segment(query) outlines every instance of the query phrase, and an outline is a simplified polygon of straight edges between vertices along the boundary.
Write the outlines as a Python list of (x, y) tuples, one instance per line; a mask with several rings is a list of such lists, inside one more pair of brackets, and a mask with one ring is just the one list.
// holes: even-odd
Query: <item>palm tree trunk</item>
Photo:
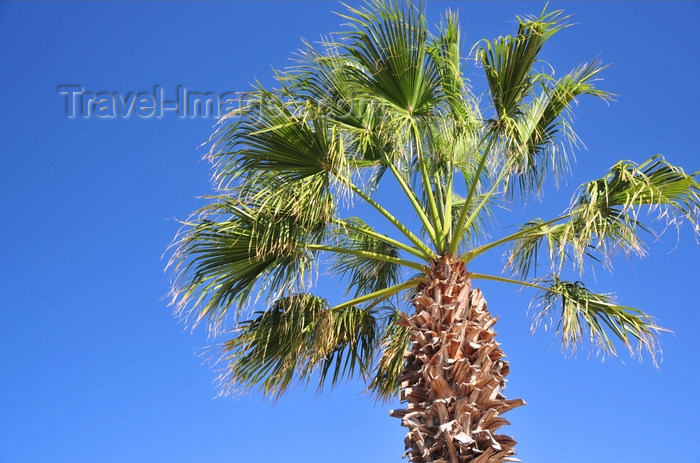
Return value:
[(412, 348), (405, 355), (405, 368), (401, 377), (402, 397), (408, 408), (390, 411), (391, 415), (402, 419), (402, 426), (409, 428), (405, 442), (409, 461), (416, 463), (491, 463), (513, 461), (515, 440), (508, 436), (495, 434), (496, 429), (509, 422), (500, 416), (505, 412), (524, 403), (522, 399), (508, 400), (501, 394), (509, 367), (491, 329), (497, 320), (488, 311), (480, 289), (472, 289), (470, 278), (464, 263), (449, 257), (443, 257), (432, 263), (432, 270), (426, 282), (418, 287), (414, 301), (415, 313), (399, 322), (411, 328)]

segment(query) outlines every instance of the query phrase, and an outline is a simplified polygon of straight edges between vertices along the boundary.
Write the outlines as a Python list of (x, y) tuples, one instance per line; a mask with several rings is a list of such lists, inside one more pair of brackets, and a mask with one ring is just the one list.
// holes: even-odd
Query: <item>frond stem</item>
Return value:
[(359, 250), (318, 244), (308, 244), (305, 248), (312, 250), (332, 252), (342, 254), (348, 254), (367, 258), (375, 260), (394, 264), (401, 265), (421, 271), (425, 271), (425, 265), (415, 262), (399, 258), (388, 256), (382, 254)]
[(342, 181), (355, 193), (366, 202), (374, 208), (381, 214), (405, 236), (428, 256), (433, 257), (435, 256), (434, 252), (421, 240), (384, 208), (363, 191), (356, 185), (343, 177), (336, 176)]
[(416, 147), (417, 157), (422, 179), (423, 187), (426, 192), (429, 209), (435, 225), (434, 240), (438, 253), (441, 254), (445, 247), (445, 237), (443, 220), (440, 216), (430, 180), (427, 170), (426, 163), (424, 158), (417, 126), (413, 120), (411, 123), (414, 141)]
[(528, 228), (519, 231), (490, 243), (477, 247), (466, 252), (459, 258), (462, 262), (467, 263), (476, 257), (500, 245), (520, 238), (521, 237), (526, 235), (539, 227), (550, 225), (571, 216), (571, 214), (566, 214), (545, 222), (539, 223)]
[(420, 203), (416, 197), (413, 191), (403, 178), (398, 170), (386, 156), (383, 156), (384, 161), (389, 168), (404, 192), (406, 196), (418, 215), (433, 243), (433, 244), (437, 245), (437, 236), (431, 222)]
[(383, 300), (408, 288), (414, 287), (424, 279), (420, 278), (413, 278), (411, 279), (393, 286), (376, 291), (372, 293), (355, 298), (338, 305), (330, 308), (329, 310), (339, 310), (374, 299)]
[(386, 235), (376, 232), (373, 230), (353, 225), (352, 223), (345, 222), (341, 220), (335, 220), (334, 222), (336, 225), (350, 229), (359, 233), (379, 240), (383, 242), (394, 246), (427, 261), (431, 259), (431, 254), (427, 254), (424, 252), (411, 246), (394, 239)]
[(461, 232), (467, 229), (477, 217), (479, 213), (487, 203), (506, 176), (506, 171), (503, 171), (491, 188), (488, 193), (484, 195), (481, 201), (468, 218), (463, 224)]
[(535, 283), (519, 280), (512, 279), (493, 275), (476, 273), (471, 273), (470, 271), (469, 275), (471, 279), (479, 279), (483, 280), (496, 281), (504, 283), (513, 284), (521, 286), (529, 287), (545, 291), (554, 292), (558, 291), (552, 291), (552, 289), (544, 287)]
[(491, 136), (489, 139), (489, 143), (484, 151), (478, 167), (476, 171), (466, 199), (460, 211), (452, 241), (451, 241), (446, 254), (453, 255), (456, 253), (463, 234), (467, 226), (465, 223), (470, 205), (476, 191), (482, 171), (485, 167), (489, 152), (494, 141), (495, 137)]

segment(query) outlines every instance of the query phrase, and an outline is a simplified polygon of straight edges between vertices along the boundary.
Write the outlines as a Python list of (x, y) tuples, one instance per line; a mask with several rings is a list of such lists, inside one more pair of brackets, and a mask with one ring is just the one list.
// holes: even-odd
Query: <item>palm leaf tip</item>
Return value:
[(631, 356), (640, 360), (644, 350), (650, 355), (655, 366), (658, 366), (657, 358), (661, 353), (658, 337), (660, 333), (670, 331), (657, 325), (654, 319), (640, 310), (635, 308), (616, 304), (611, 295), (593, 293), (580, 282), (568, 282), (555, 276), (541, 282), (542, 290), (537, 300), (536, 313), (533, 323), (533, 330), (544, 324), (546, 330), (556, 324), (556, 333), (561, 337), (564, 348), (572, 352), (581, 344), (588, 342), (598, 355), (608, 355), (617, 356), (616, 340), (621, 342), (629, 351)]
[(247, 303), (264, 295), (274, 297), (287, 291), (304, 287), (309, 284), (315, 268), (313, 252), (306, 249), (304, 240), (318, 239), (323, 233), (323, 229), (299, 219), (290, 220), (289, 211), (269, 209), (269, 205), (253, 209), (226, 197), (214, 197), (215, 202), (199, 211), (199, 216), (195, 222), (184, 225), (169, 264), (176, 275), (176, 281), (171, 292), (171, 304), (175, 306), (176, 314), (194, 327), (207, 319), (210, 328), (216, 333), (223, 324), (227, 315), (236, 320)]

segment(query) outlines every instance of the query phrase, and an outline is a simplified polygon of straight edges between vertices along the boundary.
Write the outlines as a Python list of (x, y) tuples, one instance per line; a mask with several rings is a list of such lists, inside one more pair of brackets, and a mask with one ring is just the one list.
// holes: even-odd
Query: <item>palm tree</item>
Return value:
[[(640, 357), (644, 349), (655, 359), (660, 328), (651, 317), (566, 278), (590, 264), (609, 266), (615, 252), (644, 254), (640, 233), (655, 233), (642, 219), (645, 211), (673, 226), (686, 219), (697, 229), (699, 186), (695, 178), (657, 155), (640, 164), (620, 160), (604, 177), (581, 185), (567, 210), (553, 218), (534, 218), (508, 234), (494, 226), (494, 205), (539, 193), (546, 172), (558, 179), (569, 171), (568, 154), (578, 141), (569, 121), (572, 106), (583, 94), (607, 101), (613, 95), (595, 87), (604, 65), (596, 59), (557, 79), (537, 58), (545, 42), (569, 24), (560, 10), (520, 19), (516, 34), (477, 44), (474, 60), (485, 71), (488, 93), (478, 99), (465, 79), (457, 14), (448, 11), (436, 35), (429, 32), (421, 8), (404, 2), (374, 3), (341, 14), (350, 27), (315, 46), (307, 44), (292, 67), (276, 74), (275, 89), (257, 84), (222, 122), (215, 135), (209, 156), (214, 165), (216, 191), (185, 225), (176, 240), (170, 264), (175, 274), (171, 298), (178, 314), (194, 325), (205, 321), (212, 332), (228, 336), (221, 346), (223, 392), (256, 387), (272, 396), (283, 394), (294, 382), (332, 384), (356, 375), (366, 380), (370, 392), (383, 400), (400, 396), (406, 408), (390, 411), (407, 427), (406, 452), (412, 462), (513, 462), (515, 440), (495, 432), (506, 422), (503, 413), (525, 402), (502, 395), (509, 367), (495, 338), (494, 318), (474, 280), (490, 280), (536, 290), (537, 320), (553, 324), (567, 348), (587, 341), (602, 354), (615, 354), (621, 345)], [(492, 276), (467, 267), (478, 255), (507, 251), (507, 273)], [(321, 293), (317, 281), (336, 277), (346, 288), (345, 298)], [(380, 204), (381, 192), (389, 190), (393, 198)], [(413, 220), (398, 218), (408, 210)]]

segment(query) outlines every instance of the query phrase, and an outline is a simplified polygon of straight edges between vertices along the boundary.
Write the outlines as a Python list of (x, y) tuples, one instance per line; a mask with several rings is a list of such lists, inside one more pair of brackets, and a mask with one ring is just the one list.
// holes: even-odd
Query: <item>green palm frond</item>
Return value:
[(250, 388), (259, 387), (262, 392), (274, 396), (281, 395), (295, 380), (305, 384), (316, 374), (321, 388), (328, 380), (333, 385), (345, 377), (354, 375), (358, 371), (363, 376), (368, 374), (378, 340), (379, 330), (375, 313), (371, 310), (364, 310), (353, 306), (338, 310), (329, 310), (326, 300), (310, 294), (299, 294), (278, 299), (267, 311), (256, 312), (252, 318), (239, 324), (232, 339), (223, 344), (221, 361), (226, 363), (221, 382), (228, 388)]
[[(391, 171), (416, 211), (426, 233), (439, 251), (445, 244), (444, 229), (427, 170), (417, 126), (418, 118), (431, 116), (435, 107), (440, 101), (440, 74), (428, 51), (428, 34), (426, 22), (421, 9), (407, 2), (392, 1), (385, 3), (376, 1), (360, 9), (348, 7), (349, 13), (345, 16), (353, 30), (343, 35), (342, 47), (359, 63), (359, 68), (349, 68), (365, 95), (363, 97), (376, 103), (385, 114), (381, 130), (388, 130), (394, 140), (393, 145), (398, 149), (383, 153), (383, 162)], [(402, 167), (411, 165), (414, 159), (418, 162), (419, 170), (414, 173), (412, 169), (402, 171)], [(421, 179), (421, 189), (410, 189), (412, 179)], [(423, 207), (418, 199), (422, 196), (427, 197), (427, 207)]]
[(651, 227), (640, 220), (640, 216), (644, 209), (655, 214), (657, 219), (665, 220), (665, 225), (679, 225), (686, 218), (698, 232), (698, 212), (700, 208), (700, 186), (696, 180), (681, 169), (668, 163), (662, 156), (655, 156), (640, 165), (627, 161), (621, 161), (613, 166), (608, 174), (602, 178), (585, 184), (580, 187), (572, 206), (561, 223), (552, 224), (534, 221), (525, 225), (515, 240), (508, 262), (510, 267), (522, 276), (529, 274), (530, 264), (536, 256), (542, 242), (546, 243), (550, 259), (554, 269), (559, 269), (565, 261), (570, 259), (576, 267), (582, 270), (584, 257), (588, 257), (610, 266), (612, 257), (617, 250), (642, 255), (646, 252), (638, 232), (655, 233)]
[(586, 248), (592, 245), (600, 248), (603, 255), (608, 257), (617, 249), (642, 255), (645, 251), (643, 243), (638, 236), (638, 229), (651, 232), (651, 228), (640, 221), (640, 214), (646, 210), (657, 214), (655, 218), (665, 220), (667, 225), (674, 224), (678, 225), (686, 218), (697, 228), (697, 218), (700, 207), (700, 186), (696, 180), (681, 169), (668, 163), (662, 156), (656, 155), (640, 165), (630, 161), (621, 161), (614, 165), (608, 174), (602, 178), (582, 185), (579, 190), (579, 197), (570, 210), (571, 219), (567, 223), (562, 232), (562, 242), (567, 242), (571, 244), (578, 260)]
[[(524, 224), (516, 234), (517, 238), (513, 238), (513, 244), (508, 256), (507, 267), (522, 279), (535, 275), (541, 249), (545, 248), (549, 263), (549, 270), (559, 270), (567, 262), (571, 262), (582, 271), (583, 258), (589, 258), (596, 262), (610, 264), (597, 245), (597, 239), (588, 243), (576, 242), (576, 232), (571, 233), (572, 228), (584, 228), (580, 220), (573, 219), (566, 223), (558, 223), (546, 222), (539, 217)], [(621, 239), (621, 227), (609, 228), (608, 241)]]
[(524, 118), (537, 96), (535, 90), (553, 79), (548, 72), (538, 72), (535, 68), (541, 48), (551, 36), (567, 26), (567, 18), (560, 10), (547, 13), (545, 8), (539, 17), (519, 17), (517, 36), (500, 37), (492, 42), (484, 40), (476, 56), (484, 68), (495, 113), (494, 117), (482, 123), (481, 138), (477, 149), (473, 151), (477, 156), (476, 169), (466, 179), (470, 183), (466, 200), (458, 216), (453, 241), (448, 247), (448, 253), (456, 253), (460, 242), (476, 216), (469, 216), (468, 211), (478, 211), (487, 204), (483, 199), (477, 205), (473, 205), (479, 184), (489, 167), (493, 172), (490, 187), (485, 188), (481, 195), (491, 196), (500, 192), (513, 195), (512, 178), (517, 178), (523, 187), (523, 200), (532, 193), (531, 185), (541, 185), (543, 171), (531, 160), (527, 143), (522, 140), (523, 125), (527, 126), (532, 121)]
[(551, 167), (557, 181), (562, 173), (568, 172), (568, 161), (565, 141), (575, 143), (576, 137), (566, 116), (566, 110), (579, 94), (591, 94), (605, 99), (608, 94), (594, 88), (591, 81), (603, 68), (598, 61), (577, 69), (556, 82), (549, 72), (538, 71), (535, 67), (542, 47), (550, 37), (568, 25), (562, 11), (545, 12), (538, 17), (519, 18), (518, 35), (501, 37), (492, 42), (485, 42), (478, 53), (486, 73), (496, 117), (487, 122), (491, 142), (496, 148), (498, 170), (504, 170), (509, 175), (499, 176), (499, 182), (504, 182), (504, 192), (514, 195), (514, 185), (519, 185), (524, 198), (534, 191), (539, 191), (546, 174)]
[[(582, 207), (590, 210), (603, 209), (615, 206), (628, 210), (636, 206), (649, 206), (651, 211), (658, 211), (658, 217), (666, 219), (669, 225), (686, 218), (696, 225), (700, 206), (700, 186), (693, 175), (688, 175), (680, 168), (669, 163), (660, 155), (656, 155), (639, 165), (631, 161), (621, 161), (615, 164), (604, 178), (582, 185), (582, 196), (577, 207)], [(600, 203), (599, 207), (592, 207), (596, 203)]]
[[(263, 253), (275, 247), (281, 248), (293, 246), (297, 241), (319, 242), (325, 230), (329, 228), (337, 213), (337, 207), (333, 196), (328, 190), (327, 178), (323, 176), (308, 177), (294, 182), (287, 182), (275, 175), (267, 173), (259, 176), (243, 188), (231, 190), (228, 194), (211, 197), (216, 202), (202, 209), (204, 213), (211, 214), (225, 213), (230, 209), (234, 213), (243, 208), (251, 218), (251, 226), (258, 243), (259, 250)], [(307, 240), (305, 234), (315, 238)], [(280, 234), (287, 231), (288, 235)]]
[(332, 311), (332, 316), (328, 318), (327, 326), (321, 331), (321, 342), (318, 347), (319, 351), (325, 354), (321, 367), (319, 383), (319, 387), (323, 387), (332, 371), (331, 385), (336, 385), (340, 380), (355, 376), (357, 371), (363, 378), (368, 378), (379, 342), (379, 323), (374, 307), (370, 306), (368, 308), (348, 307)]
[[(426, 139), (423, 150), (425, 154), (422, 159), (426, 165), (425, 170), (429, 176), (429, 182), (433, 191), (438, 210), (438, 214), (443, 230), (445, 242), (450, 241), (453, 230), (452, 218), (454, 214), (454, 206), (453, 201), (455, 176), (459, 174), (459, 169), (465, 166), (468, 151), (467, 147), (473, 139), (460, 123), (454, 122), (450, 117), (441, 117), (434, 120), (425, 122), (426, 130), (430, 135)], [(429, 208), (430, 197), (423, 193), (420, 199), (425, 209)]]
[(439, 96), (450, 110), (446, 114), (450, 115), (441, 120), (454, 121), (456, 131), (475, 131), (479, 123), (480, 116), (478, 107), (474, 101), (467, 81), (464, 77), (462, 71), (462, 50), (460, 41), (461, 32), (457, 13), (448, 10), (445, 15), (445, 20), (440, 26), (439, 34), (432, 40), (428, 51), (439, 75), (440, 91)]
[[(570, 125), (570, 116), (565, 113), (580, 95), (591, 95), (604, 100), (610, 100), (613, 95), (595, 87), (594, 83), (598, 76), (607, 66), (602, 64), (601, 60), (595, 60), (577, 68), (554, 83), (551, 87), (545, 83), (542, 94), (528, 107), (523, 119), (525, 123), (521, 127), (521, 138), (528, 146), (528, 152), (538, 153), (557, 142), (556, 138), (557, 134), (563, 134), (570, 142), (574, 143), (575, 139)], [(560, 117), (564, 115), (569, 117)]]
[(283, 219), (285, 211), (255, 210), (241, 204), (230, 198), (214, 197), (214, 202), (200, 211), (203, 216), (193, 223), (186, 223), (170, 262), (177, 275), (176, 284), (171, 292), (172, 300), (181, 315), (190, 318), (190, 314), (194, 314), (193, 324), (208, 318), (212, 326), (218, 326), (230, 308), (234, 308), (234, 320), (248, 300), (259, 298), (263, 293), (274, 294), (307, 285), (315, 267), (313, 253), (305, 248), (304, 243), (322, 239), (325, 228), (311, 228), (301, 221)]
[(481, 61), (485, 70), (493, 105), (496, 111), (497, 118), (493, 123), (507, 130), (509, 124), (522, 114), (525, 104), (534, 91), (536, 82), (544, 76), (534, 72), (533, 67), (544, 44), (552, 35), (568, 25), (564, 22), (569, 18), (563, 16), (561, 9), (550, 13), (543, 12), (539, 17), (531, 17), (519, 18), (519, 26), (516, 36), (500, 37), (492, 42), (484, 41), (479, 53)]
[(360, 66), (351, 55), (341, 52), (340, 46), (334, 42), (325, 39), (321, 44), (321, 52), (306, 42), (306, 48), (300, 53), (296, 66), (282, 74), (282, 80), (289, 85), (290, 91), (295, 97), (308, 102), (321, 114), (343, 131), (346, 153), (356, 153), (355, 159), (348, 161), (357, 166), (374, 167), (379, 166), (382, 155), (393, 151), (393, 143), (390, 131), (384, 130), (384, 116), (381, 106), (364, 95), (359, 84), (354, 77), (357, 73)]
[(546, 240), (547, 247), (550, 252), (550, 260), (555, 261), (553, 253), (560, 248), (560, 244), (556, 238), (558, 237), (551, 233), (551, 227), (545, 224), (544, 220), (538, 218), (530, 221), (523, 225), (520, 230), (525, 235), (514, 241), (513, 246), (508, 258), (507, 266), (519, 277), (525, 279), (530, 275), (533, 268), (537, 269), (538, 259), (543, 240)]
[(350, 67), (355, 67), (352, 57), (342, 54), (338, 44), (328, 39), (323, 39), (319, 44), (320, 50), (308, 42), (304, 40), (304, 49), (299, 52), (293, 67), (281, 73), (281, 78), (292, 90), (296, 94), (316, 103), (319, 108), (324, 108), (331, 111), (339, 109), (335, 114), (339, 120), (345, 121), (356, 128), (361, 127), (359, 116), (362, 112), (353, 111), (349, 107), (347, 112), (340, 110), (346, 105), (360, 103), (357, 99), (358, 91), (357, 86), (351, 74), (346, 71)]
[(573, 350), (585, 340), (600, 354), (616, 355), (615, 337), (629, 350), (631, 355), (641, 358), (642, 351), (647, 350), (656, 365), (656, 357), (660, 351), (658, 344), (658, 334), (666, 330), (658, 326), (653, 319), (638, 309), (616, 304), (610, 294), (594, 294), (580, 282), (567, 282), (555, 276), (540, 282), (544, 287), (537, 301), (534, 329), (543, 324), (547, 327), (556, 325), (557, 332), (561, 337), (564, 347)]
[[(430, 153), (429, 157), (432, 169), (436, 174), (444, 177), (451, 172), (464, 177), (463, 181), (467, 187), (473, 183), (479, 159), (473, 153), (478, 150), (479, 138), (478, 127), (460, 126), (458, 122), (449, 117), (437, 117), (425, 124), (425, 130), (427, 134), (424, 149), (425, 153)], [(436, 183), (446, 184), (445, 179), (441, 183), (436, 179)], [(480, 114), (476, 112), (475, 117)]]
[(319, 115), (316, 108), (284, 91), (274, 92), (259, 87), (256, 91), (250, 93), (247, 104), (228, 116), (237, 120), (228, 125), (222, 125), (218, 132), (218, 137), (212, 148), (210, 157), (216, 166), (218, 184), (226, 186), (236, 185), (240, 182), (258, 184), (258, 176), (270, 172), (282, 181), (293, 182), (313, 176), (327, 176), (328, 171), (343, 172), (347, 161), (343, 138), (335, 133), (324, 118)]
[(432, 108), (439, 81), (437, 70), (427, 56), (427, 26), (421, 10), (410, 3), (393, 1), (385, 2), (372, 2), (360, 9), (348, 7), (349, 14), (341, 15), (349, 21), (353, 30), (344, 35), (343, 47), (355, 58), (361, 69), (355, 70), (356, 78), (370, 97), (389, 105), (400, 113), (409, 117), (427, 113)]
[(569, 172), (568, 149), (576, 145), (578, 139), (571, 125), (570, 106), (582, 95), (591, 95), (607, 101), (613, 96), (609, 93), (598, 89), (593, 85), (599, 73), (606, 68), (598, 59), (576, 69), (550, 85), (548, 79), (541, 81), (543, 91), (523, 109), (523, 114), (515, 120), (517, 136), (512, 139), (509, 149), (509, 164), (513, 170), (513, 177), (517, 178), (522, 191), (539, 190), (548, 170), (552, 169), (556, 183), (562, 175)]

